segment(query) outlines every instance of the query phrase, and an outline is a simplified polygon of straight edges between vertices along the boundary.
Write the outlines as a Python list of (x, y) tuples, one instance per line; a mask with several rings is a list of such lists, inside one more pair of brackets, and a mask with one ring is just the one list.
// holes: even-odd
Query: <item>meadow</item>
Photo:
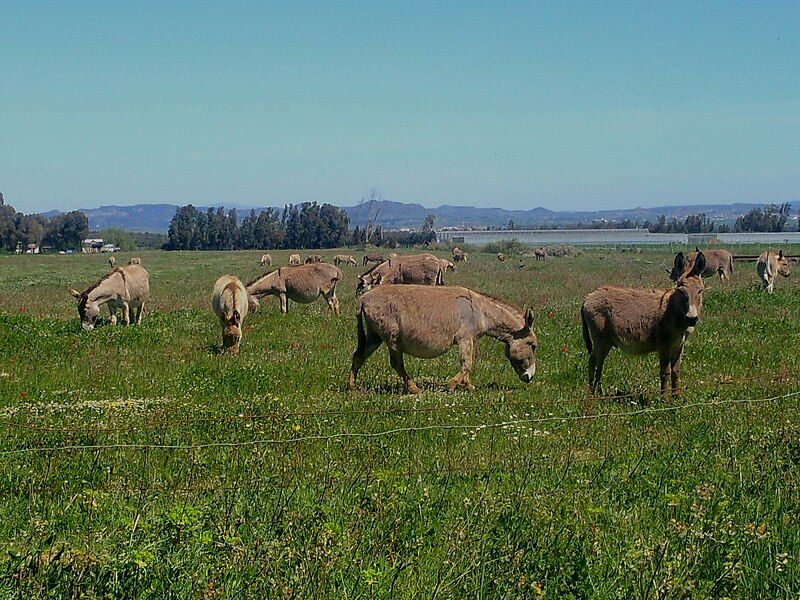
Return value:
[[(657, 357), (630, 358), (613, 351), (606, 362), (604, 398), (586, 396), (586, 353), (577, 316), (584, 295), (603, 284), (668, 287), (669, 248), (634, 253), (590, 248), (574, 257), (541, 261), (513, 256), (503, 263), (478, 252), (445, 279), (534, 309), (539, 345), (536, 377), (530, 385), (521, 384), (503, 355), (503, 346), (488, 337), (480, 342), (473, 374), (476, 391), (447, 391), (446, 382), (459, 368), (456, 349), (436, 360), (406, 359), (406, 367), (425, 392), (406, 396), (383, 347), (363, 367), (356, 392), (344, 390), (355, 342), (356, 278), (363, 268), (342, 267), (346, 277), (337, 289), (343, 314), (334, 318), (321, 301), (279, 314), (277, 299), (264, 299), (258, 312), (247, 317), (239, 357), (220, 354), (220, 327), (209, 307), (213, 281), (226, 272), (248, 281), (260, 273), (258, 252), (151, 252), (138, 254), (150, 275), (152, 297), (141, 327), (102, 326), (84, 333), (67, 287), (85, 288), (107, 271), (106, 256), (0, 256), (0, 597), (249, 598), (576, 598), (797, 597), (800, 592), (800, 269), (769, 295), (758, 289), (754, 263), (736, 263), (732, 285), (709, 279), (701, 321), (686, 345), (680, 398), (659, 399)], [(277, 264), (285, 264), (289, 252), (271, 252)], [(757, 253), (755, 248), (736, 248), (735, 254)]]

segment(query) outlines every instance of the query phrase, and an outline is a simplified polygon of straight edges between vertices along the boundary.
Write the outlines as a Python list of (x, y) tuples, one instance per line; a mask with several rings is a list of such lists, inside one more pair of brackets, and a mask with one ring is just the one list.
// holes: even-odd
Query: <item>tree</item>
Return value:
[(135, 250), (136, 246), (132, 238), (128, 232), (120, 228), (108, 228), (98, 232), (98, 237), (102, 238), (106, 243), (110, 243), (126, 251), (130, 251)]
[(195, 219), (198, 212), (194, 206), (190, 204), (176, 210), (176, 213), (171, 220), (168, 232), (168, 247), (172, 250), (187, 250), (191, 249), (194, 236)]
[(757, 207), (737, 219), (734, 226), (736, 232), (778, 232), (783, 231), (790, 214), (791, 206), (788, 202), (780, 205), (771, 204), (767, 205), (762, 209)]

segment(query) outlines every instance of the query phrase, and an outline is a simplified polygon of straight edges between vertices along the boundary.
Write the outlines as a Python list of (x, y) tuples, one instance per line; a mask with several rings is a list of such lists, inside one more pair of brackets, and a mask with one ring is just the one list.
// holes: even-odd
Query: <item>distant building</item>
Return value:
[(99, 238), (91, 238), (83, 240), (81, 249), (82, 253), (96, 253), (100, 252), (104, 245), (104, 240)]

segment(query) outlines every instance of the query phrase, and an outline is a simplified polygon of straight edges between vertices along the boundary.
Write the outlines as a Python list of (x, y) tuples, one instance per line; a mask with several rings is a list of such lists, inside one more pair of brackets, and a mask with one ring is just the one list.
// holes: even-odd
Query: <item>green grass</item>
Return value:
[[(602, 284), (666, 287), (670, 252), (656, 249), (637, 254), (589, 250), (572, 259), (505, 261), (477, 253), (446, 280), (535, 308), (540, 348), (534, 384), (520, 384), (495, 340), (481, 340), (473, 376), (475, 392), (448, 392), (445, 384), (459, 367), (456, 350), (436, 360), (406, 360), (409, 371), (426, 391), (407, 397), (382, 348), (362, 368), (356, 393), (343, 390), (355, 341), (355, 281), (362, 268), (348, 268), (338, 290), (343, 315), (330, 317), (322, 301), (280, 315), (274, 298), (246, 319), (240, 356), (219, 355), (220, 328), (209, 308), (212, 283), (225, 272), (247, 280), (259, 274), (259, 252), (143, 253), (153, 297), (140, 329), (105, 326), (83, 333), (68, 287), (83, 289), (106, 271), (104, 256), (0, 256), (0, 541), (0, 597), (423, 597), (598, 597), (796, 597), (800, 591), (800, 427), (797, 396), (752, 402), (800, 391), (800, 296), (796, 279), (780, 279), (772, 296), (758, 290), (754, 264), (737, 264), (732, 286), (710, 282), (701, 323), (687, 345), (682, 374), (683, 396), (665, 403), (658, 398), (657, 359), (609, 355), (603, 380), (610, 397), (589, 400), (585, 393), (585, 353), (577, 315), (583, 296)], [(289, 252), (272, 252), (277, 263), (284, 263)]]

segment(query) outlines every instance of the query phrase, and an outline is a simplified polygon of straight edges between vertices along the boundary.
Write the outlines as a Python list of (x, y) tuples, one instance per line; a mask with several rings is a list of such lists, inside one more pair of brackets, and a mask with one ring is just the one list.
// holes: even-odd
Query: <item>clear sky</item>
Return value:
[(253, 3), (159, 2), (6, 2), (0, 3), (0, 188), (8, 202), (24, 212), (140, 202), (270, 205), (314, 200), (353, 205), (370, 187), (379, 189), (384, 198), (433, 206), (444, 203), (517, 208), (587, 209), (710, 202), (783, 201), (800, 199), (800, 5), (796, 2), (577, 3), (499, 2), (321, 2)]

